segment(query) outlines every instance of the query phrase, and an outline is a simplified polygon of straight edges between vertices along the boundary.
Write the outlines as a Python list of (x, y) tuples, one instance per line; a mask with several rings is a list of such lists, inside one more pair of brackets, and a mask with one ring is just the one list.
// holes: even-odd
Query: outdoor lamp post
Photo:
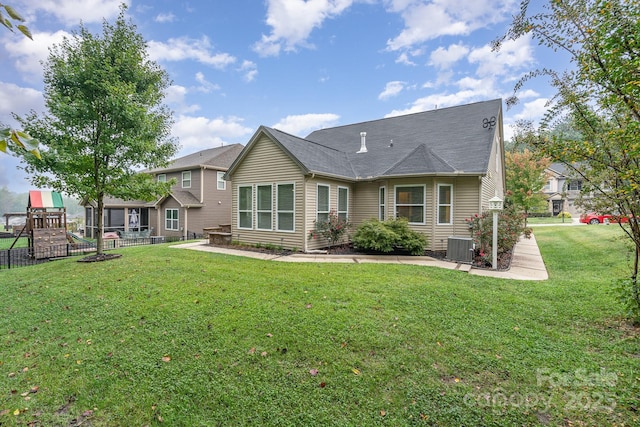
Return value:
[(492, 255), (492, 269), (496, 270), (498, 266), (497, 259), (498, 237), (498, 218), (499, 212), (503, 210), (503, 200), (496, 195), (489, 200), (489, 210), (493, 212), (493, 232)]

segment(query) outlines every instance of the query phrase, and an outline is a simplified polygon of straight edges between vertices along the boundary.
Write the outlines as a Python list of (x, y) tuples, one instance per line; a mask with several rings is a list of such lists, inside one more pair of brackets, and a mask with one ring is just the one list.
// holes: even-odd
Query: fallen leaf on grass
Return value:
[(248, 354), (254, 354), (256, 350), (255, 347), (252, 347), (248, 352)]
[(268, 353), (266, 351), (262, 351), (264, 352), (261, 352), (261, 356), (264, 357), (266, 357)]
[(163, 356), (161, 360), (166, 363), (171, 361), (171, 357), (168, 355), (164, 355), (166, 356)]
[(318, 370), (316, 369), (312, 369), (309, 371), (310, 375), (315, 376), (318, 374)]
[(385, 410), (381, 410), (380, 412), (380, 416), (384, 417), (385, 415), (386, 417), (386, 412)]
[(355, 368), (353, 368), (352, 371), (355, 375), (360, 375), (361, 373), (359, 369)]
[(325, 382), (321, 382), (319, 385), (320, 388), (324, 388), (326, 385), (326, 383)]
[(308, 304), (304, 307), (307, 309), (308, 309), (312, 308), (312, 304)]
[(271, 333), (267, 333), (266, 336), (270, 338), (273, 336)]

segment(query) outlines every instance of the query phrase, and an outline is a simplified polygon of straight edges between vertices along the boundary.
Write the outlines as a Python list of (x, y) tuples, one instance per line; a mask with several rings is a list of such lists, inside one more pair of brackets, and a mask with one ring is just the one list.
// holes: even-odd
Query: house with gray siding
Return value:
[(430, 250), (445, 250), (450, 236), (470, 237), (465, 219), (488, 208), (488, 200), (497, 195), (503, 199), (505, 193), (502, 100), (487, 101), (318, 130), (302, 138), (263, 125), (257, 130), (227, 171), (226, 179), (232, 181), (232, 200), (231, 230), (233, 239), (246, 244), (271, 244), (290, 249), (309, 251), (326, 247), (328, 242), (307, 238), (317, 222), (326, 219), (331, 211), (349, 219), (355, 228), (368, 219), (407, 218), (411, 228), (427, 236)]

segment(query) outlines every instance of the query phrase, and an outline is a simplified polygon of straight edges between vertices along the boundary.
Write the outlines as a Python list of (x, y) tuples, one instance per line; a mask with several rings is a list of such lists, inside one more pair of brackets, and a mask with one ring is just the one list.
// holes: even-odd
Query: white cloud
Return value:
[(387, 83), (383, 92), (379, 94), (378, 99), (383, 100), (390, 98), (399, 94), (403, 90), (405, 86), (405, 82), (399, 81), (392, 81)]
[(443, 36), (467, 35), (477, 29), (486, 27), (503, 20), (513, 9), (516, 2), (512, 0), (476, 0), (472, 2), (467, 0), (435, 0), (429, 1), (403, 0), (392, 0), (387, 2), (387, 9), (391, 12), (400, 13), (404, 21), (405, 28), (394, 38), (387, 41), (387, 48), (393, 51), (409, 49), (430, 40)]
[(186, 87), (178, 85), (171, 85), (166, 89), (164, 102), (172, 108), (172, 109), (180, 114), (186, 114), (193, 113), (200, 110), (200, 106), (196, 104), (187, 104), (186, 99), (186, 95), (188, 94), (188, 90)]
[(195, 77), (196, 81), (201, 85), (196, 88), (199, 92), (208, 93), (215, 91), (220, 90), (220, 86), (216, 84), (212, 83), (207, 80), (202, 72), (196, 72)]
[(311, 131), (331, 126), (335, 126), (340, 117), (339, 115), (329, 113), (315, 114), (293, 115), (288, 116), (282, 119), (277, 123), (271, 126), (282, 131), (295, 135), (305, 135), (311, 132)]
[(157, 61), (174, 61), (193, 60), (213, 67), (218, 69), (222, 69), (236, 62), (236, 58), (226, 53), (211, 53), (213, 47), (207, 37), (204, 36), (199, 39), (194, 39), (186, 37), (172, 38), (166, 42), (150, 41), (148, 44), (148, 51), (151, 58)]
[(431, 53), (429, 64), (437, 67), (441, 69), (447, 69), (464, 57), (469, 53), (470, 49), (462, 44), (453, 44), (447, 48), (439, 47)]
[(516, 120), (528, 120), (532, 121), (536, 124), (545, 114), (549, 108), (548, 104), (549, 100), (548, 98), (539, 98), (532, 101), (524, 103), (521, 112), (512, 116)]
[(45, 111), (44, 98), (41, 92), (31, 88), (21, 87), (11, 83), (0, 82), (0, 122), (12, 126), (15, 124), (11, 114), (15, 113), (23, 116), (33, 110), (37, 112)]
[(518, 70), (528, 68), (533, 64), (534, 60), (532, 42), (531, 37), (522, 37), (516, 40), (509, 40), (505, 41), (498, 52), (492, 51), (489, 45), (473, 50), (469, 55), (469, 62), (473, 64), (478, 64), (477, 73), (480, 76), (497, 76), (509, 74), (514, 70)]
[(172, 129), (172, 135), (178, 138), (181, 146), (180, 155), (183, 155), (200, 150), (214, 147), (245, 139), (253, 132), (253, 129), (247, 127), (242, 124), (242, 119), (238, 117), (219, 117), (211, 119), (202, 116), (198, 117), (179, 115)]
[(60, 45), (64, 37), (71, 38), (71, 34), (65, 31), (61, 30), (54, 33), (38, 32), (33, 32), (33, 41), (23, 37), (13, 37), (9, 39), (5, 39), (4, 47), (11, 58), (15, 58), (15, 68), (22, 73), (22, 79), (37, 82), (42, 82), (43, 69), (42, 62), (46, 62), (49, 54), (49, 48), (54, 45)]
[(395, 62), (397, 63), (401, 63), (401, 64), (414, 66), (417, 64), (409, 59), (409, 54), (406, 52), (402, 52), (398, 57)]
[(255, 43), (253, 47), (256, 52), (262, 56), (277, 56), (281, 50), (292, 51), (299, 47), (311, 47), (307, 40), (313, 30), (320, 27), (325, 20), (339, 15), (347, 9), (354, 2), (352, 0), (267, 0), (267, 15), (266, 22), (271, 28), (271, 33), (267, 35), (262, 34), (261, 40)]
[(43, 11), (52, 16), (56, 17), (59, 21), (68, 26), (77, 26), (81, 22), (88, 23), (101, 22), (105, 19), (109, 19), (118, 15), (121, 3), (130, 6), (131, 0), (85, 0), (81, 1), (75, 0), (40, 0), (25, 4), (30, 13), (39, 12)]
[(156, 16), (154, 20), (159, 23), (174, 22), (176, 18), (176, 16), (172, 13), (161, 13)]
[(239, 67), (239, 71), (244, 73), (244, 77), (245, 81), (250, 82), (254, 81), (258, 73), (257, 66), (254, 62), (246, 60), (244, 60), (240, 68)]
[(478, 95), (474, 90), (463, 90), (456, 93), (447, 94), (445, 93), (431, 95), (420, 98), (413, 102), (412, 106), (403, 110), (394, 110), (386, 115), (384, 117), (390, 117), (421, 112), (441, 108), (460, 105), (475, 101), (484, 100), (487, 98)]

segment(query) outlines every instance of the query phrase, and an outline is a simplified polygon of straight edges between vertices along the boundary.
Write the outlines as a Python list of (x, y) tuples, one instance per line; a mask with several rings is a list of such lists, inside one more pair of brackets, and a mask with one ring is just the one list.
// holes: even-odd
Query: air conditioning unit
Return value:
[(457, 262), (470, 263), (473, 261), (474, 253), (474, 243), (472, 238), (468, 237), (462, 237), (450, 236), (448, 239), (446, 258), (451, 261)]

